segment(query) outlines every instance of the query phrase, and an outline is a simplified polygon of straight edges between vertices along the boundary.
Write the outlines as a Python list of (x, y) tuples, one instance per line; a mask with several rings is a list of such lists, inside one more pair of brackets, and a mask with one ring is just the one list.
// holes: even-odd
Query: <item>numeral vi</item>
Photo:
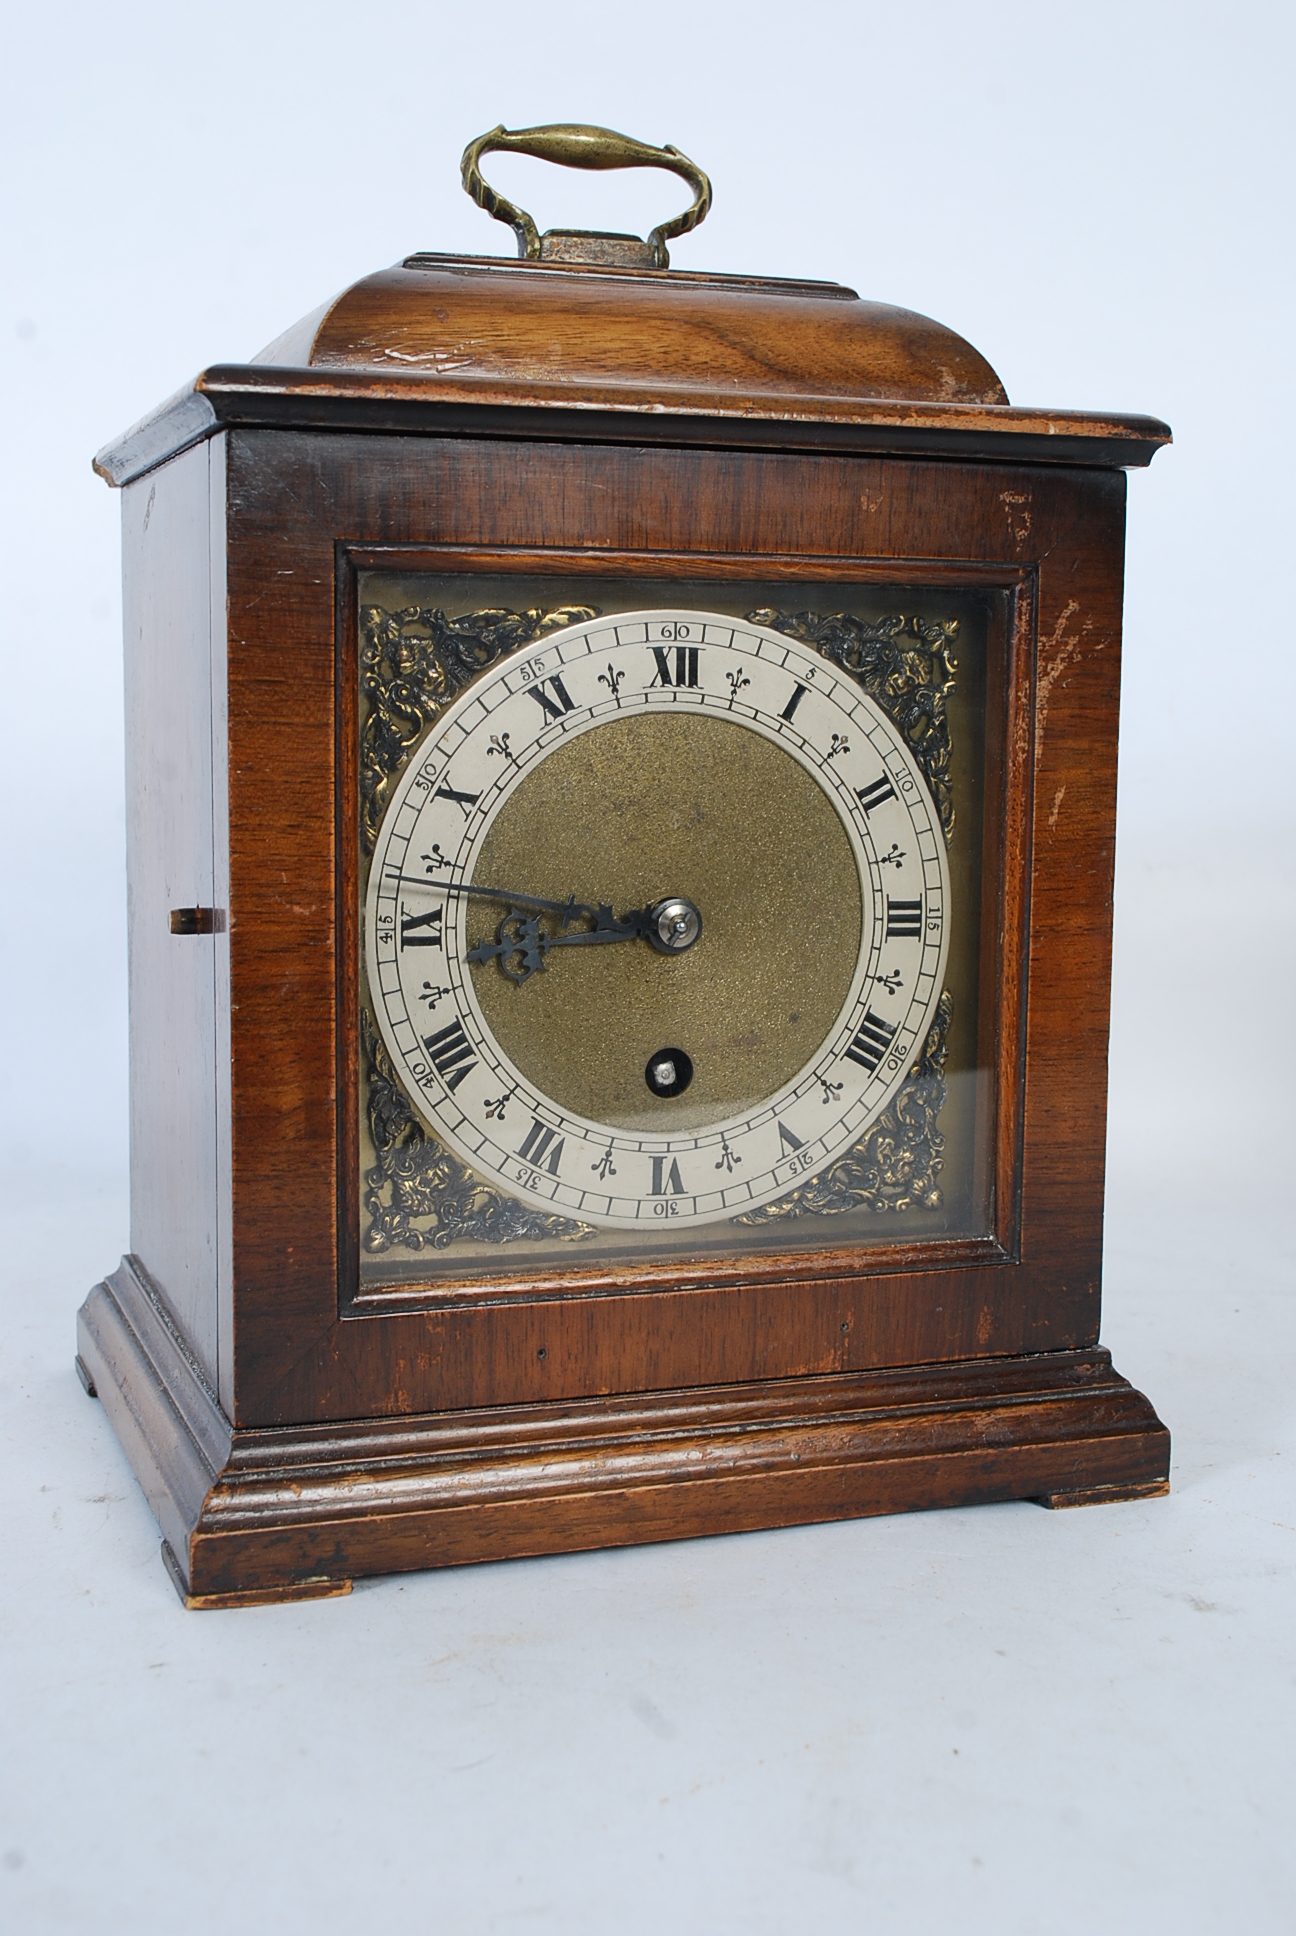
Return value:
[(651, 1192), (652, 1196), (683, 1195), (684, 1189), (677, 1159), (662, 1155), (652, 1157), (652, 1187)]

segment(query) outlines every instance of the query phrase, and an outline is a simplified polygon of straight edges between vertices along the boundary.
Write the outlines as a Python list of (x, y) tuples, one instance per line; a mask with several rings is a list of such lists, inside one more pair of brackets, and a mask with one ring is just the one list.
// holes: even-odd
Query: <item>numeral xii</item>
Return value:
[(677, 646), (674, 651), (674, 677), (671, 671), (669, 650), (665, 647), (655, 646), (651, 648), (658, 672), (651, 683), (655, 686), (698, 689), (700, 682), (699, 671), (700, 659), (700, 647)]

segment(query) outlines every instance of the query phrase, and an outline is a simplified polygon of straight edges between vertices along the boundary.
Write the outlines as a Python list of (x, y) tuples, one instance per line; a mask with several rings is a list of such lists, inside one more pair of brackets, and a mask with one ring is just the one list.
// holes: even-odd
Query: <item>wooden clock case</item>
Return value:
[[(1013, 409), (984, 359), (941, 326), (830, 286), (425, 255), (363, 281), (246, 366), (217, 366), (95, 460), (123, 494), (130, 874), (132, 1253), (83, 1305), (78, 1368), (104, 1404), (161, 1524), (165, 1562), (189, 1606), (336, 1594), (362, 1574), (974, 1502), (1029, 1498), (1062, 1506), (1164, 1492), (1169, 1435), (1098, 1344), (1125, 467), (1146, 464), (1170, 433), (1155, 420)], [(989, 716), (993, 910), (984, 927), (985, 1038), (993, 1071), (990, 1231), (975, 1237), (663, 1264), (486, 1274), (376, 1295), (357, 1278), (356, 573), (366, 568), (567, 574), (592, 564), (628, 576), (976, 586), (1001, 593)]]

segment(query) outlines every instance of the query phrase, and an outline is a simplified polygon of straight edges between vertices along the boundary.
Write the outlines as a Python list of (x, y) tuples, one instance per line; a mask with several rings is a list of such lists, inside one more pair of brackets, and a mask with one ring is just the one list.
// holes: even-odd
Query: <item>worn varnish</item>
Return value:
[[(1105, 1500), (1164, 1489), (1169, 1441), (1150, 1406), (1113, 1373), (1098, 1341), (1125, 464), (1145, 462), (1168, 433), (1152, 420), (1011, 411), (988, 364), (938, 324), (793, 286), (506, 267), (497, 271), (415, 266), (383, 273), (270, 347), (271, 363), (216, 370), (97, 460), (125, 489), (132, 747), (141, 773), (186, 747), (195, 804), (167, 831), (136, 786), (131, 888), (142, 940), (132, 953), (133, 1257), (86, 1301), (79, 1352), (158, 1514), (179, 1586), (194, 1605), (332, 1592), (359, 1573), (990, 1499)], [(966, 585), (992, 590), (1001, 610), (989, 722), (991, 798), (982, 1036), (997, 1076), (992, 1233), (984, 1238), (664, 1266), (579, 1267), (359, 1297), (354, 1254), (356, 945), (354, 572), (376, 565), (544, 575), (595, 567), (625, 576)], [(166, 910), (199, 904), (220, 913), (214, 932), (172, 937)], [(404, 344), (417, 374), (392, 375), (389, 352)], [(446, 367), (475, 329), (474, 367)]]

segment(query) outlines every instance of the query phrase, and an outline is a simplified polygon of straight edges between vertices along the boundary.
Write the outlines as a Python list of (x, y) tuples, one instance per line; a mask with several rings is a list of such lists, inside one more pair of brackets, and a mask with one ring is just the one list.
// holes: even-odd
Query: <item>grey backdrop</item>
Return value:
[[(1293, 695), (1281, 575), (1291, 501), (1290, 9), (1262, 4), (837, 4), (661, 5), (501, 4), (477, 12), (440, 4), (110, 4), (8, 9), (5, 505), (12, 588), (3, 608), (9, 732), (3, 765), (5, 901), (24, 943), (2, 983), (11, 1024), (4, 1134), (11, 1161), (43, 1170), (67, 1142), (69, 1098), (76, 1095), (77, 1161), (119, 1162), (123, 1119), (120, 701), (116, 499), (88, 470), (91, 452), (214, 360), (241, 360), (345, 283), (416, 248), (509, 253), (512, 238), (461, 194), (456, 163), (466, 138), (497, 123), (590, 118), (684, 148), (714, 174), (714, 214), (675, 250), (679, 266), (831, 277), (942, 319), (983, 349), (1017, 403), (1151, 411), (1171, 421), (1177, 445), (1132, 479), (1122, 802), (1127, 853), (1269, 824), (1292, 813), (1277, 732)], [(495, 165), (550, 220), (644, 230), (678, 195), (668, 176), (586, 177), (507, 157)]]
[[(1292, 468), (1290, 6), (1134, 0), (748, 4), (500, 4), (54, 3), (6, 8), (5, 495), (2, 1135), (11, 1578), (0, 1655), (14, 1697), (0, 1876), (28, 1929), (280, 1926), (331, 1930), (393, 1914), (420, 1927), (747, 1931), (821, 1929), (1069, 1931), (1092, 1927), (1081, 1876), (1099, 1891), (1108, 1928), (1290, 1928), (1293, 1523), (1291, 1381), (1292, 654), (1287, 640)], [(418, 248), (509, 253), (511, 238), (462, 196), (456, 166), (465, 140), (492, 125), (591, 119), (685, 149), (714, 175), (714, 215), (674, 251), (677, 266), (836, 278), (952, 324), (991, 358), (1015, 403), (1150, 411), (1171, 421), (1177, 442), (1131, 481), (1105, 1334), (1177, 1432), (1176, 1491), (1170, 1502), (1052, 1518), (1017, 1507), (380, 1584), (343, 1606), (181, 1620), (158, 1568), (152, 1527), (101, 1418), (69, 1377), (74, 1303), (125, 1246), (124, 950), (117, 500), (89, 471), (91, 452), (212, 361), (243, 359), (349, 280)], [(677, 196), (665, 176), (591, 178), (501, 160), (494, 175), (548, 223), (645, 230)], [(386, 1782), (354, 1784), (384, 1739), (396, 1759)], [(246, 1854), (225, 1860), (208, 1825), (221, 1815)]]

